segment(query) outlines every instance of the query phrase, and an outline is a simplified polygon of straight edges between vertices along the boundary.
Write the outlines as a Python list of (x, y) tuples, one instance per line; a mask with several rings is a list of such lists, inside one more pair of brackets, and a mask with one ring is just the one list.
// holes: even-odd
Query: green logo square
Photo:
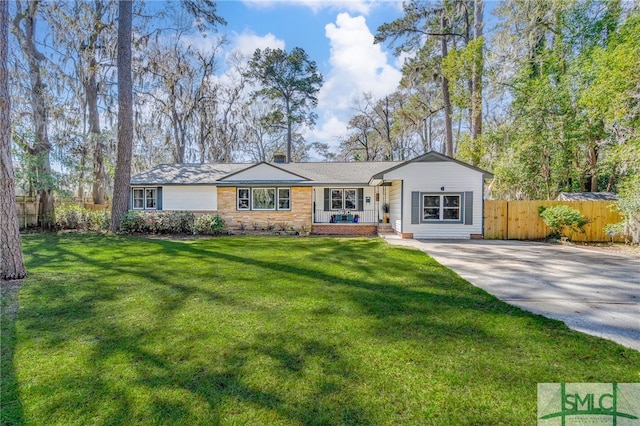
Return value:
[(562, 426), (579, 425), (611, 425), (615, 426), (632, 425), (640, 426), (640, 383), (538, 383), (538, 425), (545, 426), (558, 425)]

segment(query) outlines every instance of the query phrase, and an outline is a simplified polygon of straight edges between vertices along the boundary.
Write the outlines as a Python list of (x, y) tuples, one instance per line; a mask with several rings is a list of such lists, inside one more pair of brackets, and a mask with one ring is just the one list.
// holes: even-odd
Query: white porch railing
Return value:
[(375, 211), (371, 210), (366, 210), (362, 211), (352, 210), (347, 211), (341, 210), (323, 211), (325, 210), (315, 210), (314, 215), (314, 223), (334, 223), (339, 224), (352, 223), (365, 223), (367, 224), (378, 223), (378, 218)]

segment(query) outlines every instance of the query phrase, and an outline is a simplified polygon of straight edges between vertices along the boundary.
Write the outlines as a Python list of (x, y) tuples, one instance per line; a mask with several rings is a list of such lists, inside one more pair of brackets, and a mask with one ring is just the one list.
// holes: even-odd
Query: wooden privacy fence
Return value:
[[(32, 197), (21, 195), (16, 195), (16, 203), (19, 226), (22, 229), (38, 226), (38, 213), (39, 209), (37, 197)], [(111, 204), (100, 204), (84, 203), (80, 201), (67, 200), (63, 202), (77, 204), (88, 210), (111, 210)], [(56, 202), (56, 206), (58, 206), (59, 202)]]
[(38, 207), (37, 202), (35, 197), (32, 197), (20, 195), (16, 197), (16, 204), (19, 226), (22, 229), (38, 225), (37, 224), (38, 218)]
[[(567, 234), (571, 241), (592, 242), (598, 242), (611, 241), (611, 237), (604, 231), (605, 225), (620, 222), (622, 218), (612, 201), (521, 201), (488, 200), (484, 201), (484, 239), (502, 239), (535, 240), (547, 238), (551, 231), (539, 215), (539, 209), (541, 205), (546, 207), (563, 204), (579, 211), (591, 221), (584, 228), (585, 233), (571, 232)], [(617, 237), (615, 241), (624, 241), (624, 237)]]

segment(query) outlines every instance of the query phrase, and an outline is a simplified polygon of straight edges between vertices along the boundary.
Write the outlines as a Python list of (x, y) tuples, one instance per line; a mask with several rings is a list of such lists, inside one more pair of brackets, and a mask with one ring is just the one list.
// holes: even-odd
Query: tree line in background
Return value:
[[(402, 17), (379, 27), (374, 41), (391, 45), (405, 61), (402, 80), (396, 91), (378, 100), (366, 92), (352, 100), (354, 114), (336, 152), (327, 145), (303, 139), (303, 126), (313, 126), (322, 76), (303, 50), (263, 49), (248, 57), (223, 51), (226, 41), (213, 2), (169, 2), (154, 10), (134, 2), (132, 39), (133, 133), (133, 172), (146, 169), (158, 163), (270, 161), (276, 152), (286, 152), (292, 161), (307, 161), (312, 153), (327, 160), (366, 161), (405, 160), (434, 149), (495, 173), (490, 196), (511, 199), (550, 199), (561, 191), (615, 191), (628, 198), (640, 192), (640, 13), (635, 3), (616, 0), (513, 0), (501, 2), (491, 13), (491, 32), (485, 31), (485, 4), (480, 0), (406, 1)], [(117, 111), (116, 52), (118, 1), (99, 0), (91, 2), (15, 2), (10, 25), (15, 47), (10, 58), (13, 136), (17, 181), (28, 193), (37, 193), (52, 208), (52, 190), (101, 203), (112, 196), (116, 157)], [(194, 42), (201, 31), (208, 31), (207, 49), (197, 48)]]

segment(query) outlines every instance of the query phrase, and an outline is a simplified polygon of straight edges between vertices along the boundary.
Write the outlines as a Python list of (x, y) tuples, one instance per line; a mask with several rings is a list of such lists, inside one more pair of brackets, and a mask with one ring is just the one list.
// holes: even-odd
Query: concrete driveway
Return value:
[(589, 334), (606, 338), (640, 351), (640, 259), (624, 255), (606, 253), (574, 247), (533, 242), (492, 240), (403, 240), (390, 235), (386, 240), (392, 244), (419, 248), (443, 265), (451, 269), (474, 285), (483, 289), (506, 302), (526, 310), (565, 322), (570, 328)]

